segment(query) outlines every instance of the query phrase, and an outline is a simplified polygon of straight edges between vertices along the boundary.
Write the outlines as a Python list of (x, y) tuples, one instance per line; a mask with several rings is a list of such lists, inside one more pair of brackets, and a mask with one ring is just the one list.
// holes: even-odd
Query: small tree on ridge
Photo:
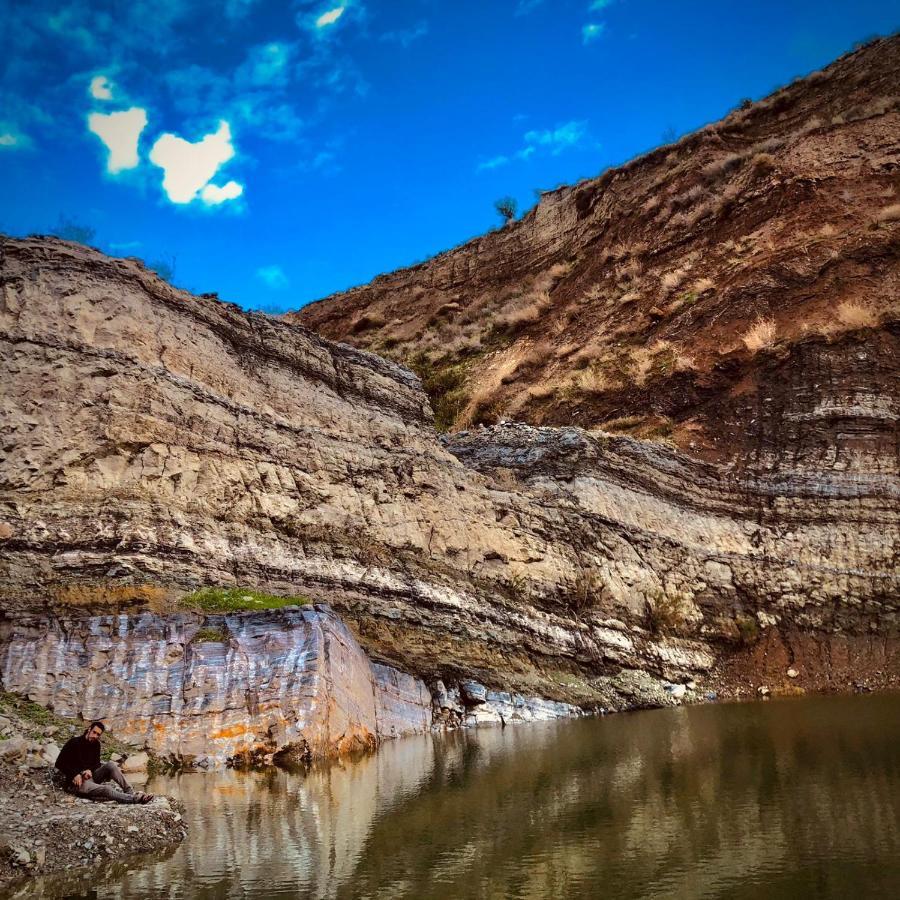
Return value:
[(499, 215), (503, 217), (506, 224), (515, 218), (518, 210), (517, 200), (510, 196), (505, 196), (495, 201), (495, 209)]

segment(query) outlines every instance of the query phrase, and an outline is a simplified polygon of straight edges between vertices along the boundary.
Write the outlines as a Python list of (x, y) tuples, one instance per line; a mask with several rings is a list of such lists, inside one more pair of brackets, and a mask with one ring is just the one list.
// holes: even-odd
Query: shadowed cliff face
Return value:
[[(12, 627), (40, 615), (67, 618), (152, 608), (159, 616), (174, 613), (178, 596), (199, 585), (251, 585), (330, 602), (370, 656), (427, 680), (472, 677), (494, 688), (611, 708), (666, 703), (659, 679), (698, 676), (765, 631), (866, 634), (883, 642), (883, 659), (891, 660), (897, 632), (898, 483), (889, 442), (881, 436), (848, 465), (818, 469), (808, 453), (782, 448), (777, 466), (748, 468), (698, 461), (667, 447), (571, 429), (500, 426), (438, 440), (421, 386), (410, 372), (362, 351), (331, 344), (306, 329), (177, 291), (133, 262), (51, 239), (4, 240), (1, 245), (4, 445), (0, 468), (0, 571), (3, 614)], [(872, 432), (857, 410), (885, 410), (884, 403), (858, 391), (840, 406), (865, 444)], [(816, 660), (810, 656), (800, 683), (816, 684)]]

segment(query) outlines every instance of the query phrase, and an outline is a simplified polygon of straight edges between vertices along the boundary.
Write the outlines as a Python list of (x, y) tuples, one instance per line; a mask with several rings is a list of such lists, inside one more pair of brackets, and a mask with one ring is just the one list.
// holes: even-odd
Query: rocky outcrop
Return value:
[[(64, 717), (105, 720), (119, 741), (150, 748), (157, 755), (200, 766), (218, 765), (233, 757), (291, 752), (301, 758), (326, 757), (375, 746), (379, 739), (429, 731), (432, 718), (430, 693), (420, 680), (382, 665), (373, 666), (342, 622), (325, 606), (219, 616), (141, 614), (27, 621), (23, 618), (0, 635), (0, 672), (7, 690), (22, 693)], [(218, 632), (215, 640), (204, 639), (204, 632)]]
[(27, 769), (19, 771), (6, 762), (0, 778), (0, 809), (2, 816), (0, 827), (0, 889), (9, 887), (20, 880), (105, 863), (120, 861), (139, 853), (160, 853), (176, 847), (186, 837), (188, 829), (177, 802), (161, 796), (146, 805), (126, 805), (99, 803), (69, 795), (52, 784), (45, 773)]
[[(696, 678), (768, 628), (875, 634), (894, 642), (898, 618), (898, 480), (890, 443), (865, 444), (868, 425), (855, 432), (856, 456), (835, 450), (828, 469), (786, 445), (776, 466), (753, 468), (700, 461), (665, 446), (579, 430), (502, 425), (437, 439), (420, 384), (410, 372), (365, 352), (326, 342), (303, 328), (177, 291), (133, 262), (54, 240), (2, 241), (2, 304), (4, 456), (0, 460), (0, 583), (7, 680), (70, 711), (90, 700), (135, 707), (135, 734), (146, 735), (158, 701), (162, 717), (206, 709), (227, 728), (281, 745), (301, 736), (275, 701), (293, 691), (302, 666), (285, 649), (304, 646), (307, 611), (273, 615), (266, 627), (239, 616), (226, 619), (230, 644), (188, 646), (200, 619), (179, 612), (178, 597), (200, 585), (255, 584), (274, 592), (329, 601), (373, 660), (430, 683), (474, 679), (494, 691), (612, 709), (663, 702), (662, 682)], [(321, 747), (404, 730), (420, 688), (355, 657), (341, 717), (323, 727)], [(70, 673), (93, 627), (97, 671), (74, 684), (103, 684), (102, 663), (124, 647), (123, 668), (144, 693), (87, 695), (50, 683), (51, 658), (38, 652), (45, 639), (60, 648)], [(353, 655), (339, 625), (323, 629), (320, 644)], [(207, 750), (173, 735), (149, 743), (200, 755)], [(206, 676), (233, 674), (232, 686), (203, 697)], [(840, 409), (877, 407), (856, 393)], [(281, 675), (272, 685), (254, 678), (272, 665)], [(359, 700), (378, 682), (380, 703)], [(241, 695), (242, 685), (261, 694), (259, 702)]]

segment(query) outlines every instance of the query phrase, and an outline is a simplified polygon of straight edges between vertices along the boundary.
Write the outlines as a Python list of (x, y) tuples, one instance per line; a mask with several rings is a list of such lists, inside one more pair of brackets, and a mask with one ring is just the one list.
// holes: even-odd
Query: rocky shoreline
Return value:
[[(169, 797), (157, 797), (147, 805), (124, 805), (96, 802), (76, 797), (62, 790), (53, 777), (52, 765), (58, 752), (57, 733), (66, 726), (50, 725), (41, 730), (52, 732), (34, 738), (34, 723), (4, 707), (0, 723), (0, 828), (0, 889), (10, 889), (21, 880), (65, 872), (72, 872), (110, 862), (127, 860), (135, 855), (160, 851), (178, 844), (186, 837), (188, 829), (180, 805)], [(136, 754), (128, 759), (146, 770), (146, 754)], [(141, 780), (141, 772), (129, 772), (129, 779)]]

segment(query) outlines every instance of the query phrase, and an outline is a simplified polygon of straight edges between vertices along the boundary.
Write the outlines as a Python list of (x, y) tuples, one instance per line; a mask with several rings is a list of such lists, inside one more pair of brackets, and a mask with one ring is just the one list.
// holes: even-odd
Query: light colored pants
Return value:
[(78, 795), (93, 800), (110, 800), (121, 803), (135, 803), (135, 797), (132, 788), (127, 781), (116, 763), (110, 761), (102, 765), (94, 771), (91, 779), (83, 782), (81, 787), (75, 789)]

